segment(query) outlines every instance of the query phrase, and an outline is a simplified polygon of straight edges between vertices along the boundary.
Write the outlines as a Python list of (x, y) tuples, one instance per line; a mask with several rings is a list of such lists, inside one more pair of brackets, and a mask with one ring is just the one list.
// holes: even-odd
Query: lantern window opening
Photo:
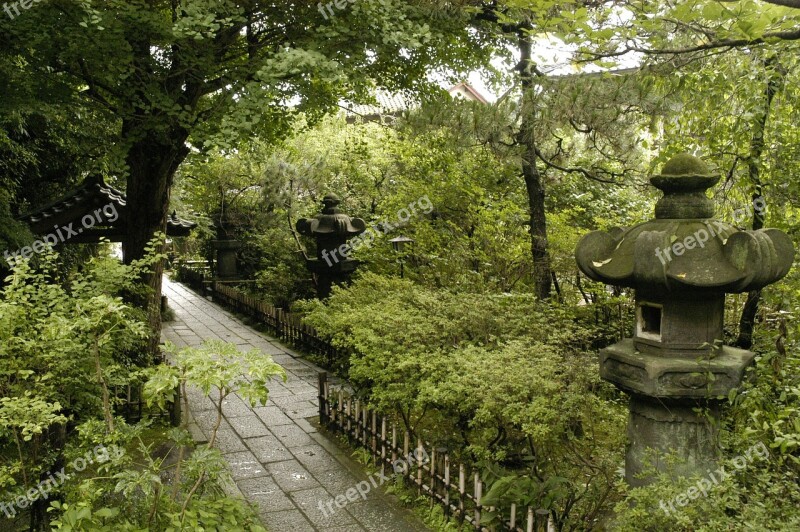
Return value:
[(638, 305), (637, 320), (637, 336), (646, 339), (661, 342), (662, 319), (663, 313), (663, 306), (656, 304), (643, 302)]

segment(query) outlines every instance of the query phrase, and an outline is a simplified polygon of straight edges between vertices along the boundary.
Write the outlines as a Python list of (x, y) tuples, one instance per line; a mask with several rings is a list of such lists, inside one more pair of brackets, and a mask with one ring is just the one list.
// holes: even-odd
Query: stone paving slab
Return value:
[[(217, 435), (217, 444), (230, 466), (233, 483), (225, 489), (229, 493), (239, 493), (254, 505), (264, 525), (270, 532), (341, 531), (421, 532), (428, 529), (393, 497), (376, 489), (339, 509), (333, 502), (367, 478), (362, 468), (308, 420), (318, 415), (317, 378), (320, 369), (274, 339), (247, 326), (233, 315), (183, 286), (165, 279), (163, 291), (176, 315), (175, 321), (163, 325), (163, 337), (180, 347), (200, 345), (205, 340), (216, 339), (234, 343), (242, 352), (257, 348), (269, 355), (287, 370), (287, 383), (277, 380), (269, 384), (270, 392), (268, 405), (252, 407), (234, 393), (223, 402), (223, 420)], [(188, 389), (187, 394), (190, 410), (188, 414), (190, 431), (197, 442), (205, 442), (210, 438), (216, 418), (213, 390), (209, 398), (198, 389)]]

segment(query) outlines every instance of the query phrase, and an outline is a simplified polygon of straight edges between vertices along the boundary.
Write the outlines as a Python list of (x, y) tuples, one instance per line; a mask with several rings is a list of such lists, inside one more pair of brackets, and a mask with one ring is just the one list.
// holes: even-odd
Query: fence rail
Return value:
[(295, 346), (310, 354), (320, 357), (320, 365), (333, 372), (344, 372), (349, 359), (348, 355), (335, 347), (327, 340), (321, 337), (313, 327), (303, 323), (300, 318), (284, 310), (271, 305), (222, 282), (209, 280), (205, 271), (181, 265), (179, 269), (179, 279), (192, 288), (204, 294), (210, 288), (214, 300), (229, 308), (246, 315), (269, 327), (278, 339)]
[(553, 530), (548, 510), (512, 504), (506, 516), (493, 507), (487, 507), (482, 504), (484, 483), (478, 472), (471, 471), (463, 464), (453, 463), (446, 449), (433, 447), (419, 439), (412, 443), (410, 432), (399, 429), (396, 423), (379, 414), (364, 403), (340, 389), (332, 389), (325, 373), (320, 373), (318, 384), (319, 414), (321, 423), (330, 430), (343, 434), (353, 443), (369, 451), (383, 478), (392, 473), (401, 475), (423, 495), (442, 507), (446, 516), (467, 524), (479, 531), (547, 532)]
[(185, 284), (194, 290), (204, 295), (206, 291), (211, 285), (211, 269), (206, 265), (199, 263), (202, 261), (182, 261), (177, 265), (178, 277), (181, 283)]

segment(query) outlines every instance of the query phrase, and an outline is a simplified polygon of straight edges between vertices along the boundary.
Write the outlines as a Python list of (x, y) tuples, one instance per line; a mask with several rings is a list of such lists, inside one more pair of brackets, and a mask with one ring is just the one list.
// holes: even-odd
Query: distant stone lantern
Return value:
[(235, 280), (239, 278), (237, 254), (242, 245), (238, 240), (231, 238), (225, 224), (221, 223), (217, 228), (217, 238), (211, 241), (216, 257), (216, 278), (220, 280)]
[(339, 210), (340, 199), (332, 194), (324, 196), (322, 212), (313, 218), (299, 220), (296, 225), (298, 232), (315, 238), (317, 250), (316, 259), (308, 259), (307, 264), (308, 269), (317, 276), (318, 294), (320, 298), (329, 297), (333, 284), (346, 284), (360, 262), (349, 257), (352, 251), (347, 241), (367, 230), (365, 221), (359, 218), (352, 218)]
[(665, 455), (673, 454), (684, 461), (673, 471), (678, 475), (705, 474), (717, 461), (717, 430), (720, 400), (741, 384), (746, 368), (753, 363), (754, 353), (722, 344), (725, 294), (747, 292), (775, 282), (789, 273), (795, 253), (791, 240), (776, 228), (742, 232), (729, 224), (712, 219), (715, 210), (705, 191), (716, 184), (720, 176), (711, 174), (703, 161), (684, 153), (670, 160), (650, 182), (664, 193), (655, 208), (656, 219), (624, 230), (596, 231), (584, 236), (577, 246), (576, 257), (579, 268), (592, 280), (635, 289), (636, 326), (633, 336), (600, 351), (600, 376), (629, 394), (628, 449), (626, 455), (626, 479), (630, 485), (644, 485), (650, 480), (640, 477), (648, 464), (666, 471)]

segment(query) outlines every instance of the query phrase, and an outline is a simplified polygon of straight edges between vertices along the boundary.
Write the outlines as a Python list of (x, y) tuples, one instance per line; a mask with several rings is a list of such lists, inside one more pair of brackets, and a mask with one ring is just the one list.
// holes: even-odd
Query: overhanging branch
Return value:
[[(596, 173), (581, 167), (565, 167), (557, 164), (545, 157), (537, 147), (536, 152), (536, 156), (548, 167), (567, 173), (577, 173), (582, 175), (587, 178), (604, 184), (621, 185), (621, 183), (617, 181), (600, 177)], [(614, 175), (612, 172), (610, 175)]]

